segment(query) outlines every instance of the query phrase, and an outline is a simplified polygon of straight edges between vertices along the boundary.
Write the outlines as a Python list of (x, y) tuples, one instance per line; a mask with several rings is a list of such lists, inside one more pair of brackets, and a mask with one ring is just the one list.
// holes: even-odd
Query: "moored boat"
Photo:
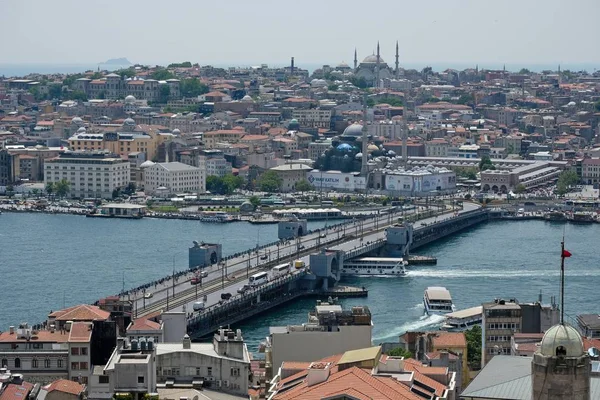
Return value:
[(443, 314), (452, 313), (455, 309), (450, 292), (444, 287), (428, 287), (425, 291), (423, 300), (426, 313), (431, 315), (432, 314)]

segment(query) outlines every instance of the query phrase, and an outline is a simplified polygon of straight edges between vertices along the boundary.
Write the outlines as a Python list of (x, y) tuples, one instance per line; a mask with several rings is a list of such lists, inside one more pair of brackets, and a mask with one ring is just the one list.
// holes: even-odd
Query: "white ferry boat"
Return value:
[(446, 288), (442, 287), (428, 287), (425, 291), (423, 300), (426, 313), (431, 315), (432, 314), (443, 314), (452, 313), (455, 309), (450, 293)]
[(392, 258), (370, 257), (362, 257), (346, 261), (345, 261), (341, 271), (341, 276), (358, 275), (381, 275), (404, 276), (407, 274), (406, 269), (407, 262), (402, 258)]
[(224, 212), (206, 212), (201, 215), (199, 219), (201, 222), (218, 223), (222, 223), (229, 222), (233, 221), (233, 217), (230, 215)]
[(454, 332), (457, 331), (464, 331), (469, 329), (475, 325), (481, 325), (482, 321), (482, 306), (478, 306), (470, 308), (456, 311), (445, 315), (445, 321), (441, 328), (443, 330)]

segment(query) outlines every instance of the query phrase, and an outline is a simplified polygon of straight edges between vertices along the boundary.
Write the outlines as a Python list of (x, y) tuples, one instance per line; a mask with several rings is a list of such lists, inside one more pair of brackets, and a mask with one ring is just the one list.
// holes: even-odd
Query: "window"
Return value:
[(7, 358), (6, 360), (5, 358), (1, 360), (0, 367), (4, 368), (6, 367), (7, 369), (8, 365)]
[(240, 368), (231, 368), (230, 375), (233, 376), (240, 376)]
[(57, 367), (59, 368), (63, 368), (63, 361), (62, 359), (58, 359), (57, 362)]
[(32, 368), (38, 368), (38, 360), (34, 358), (33, 360), (32, 358)]
[(207, 376), (212, 376), (212, 367), (207, 367)]
[(83, 355), (87, 355), (88, 353), (88, 349), (87, 347), (84, 347), (80, 348), (80, 354)]
[(88, 363), (86, 362), (80, 362), (80, 369), (83, 370), (88, 370)]
[(143, 384), (144, 382), (144, 376), (138, 376), (137, 380), (138, 384)]
[(102, 384), (108, 384), (109, 382), (109, 376), (105, 375), (101, 375), (100, 377), (99, 375), (99, 383)]
[(71, 348), (71, 355), (79, 355), (79, 349), (78, 347), (75, 347)]
[(71, 365), (71, 369), (74, 370), (78, 370), (79, 368), (79, 363), (77, 362), (72, 362)]
[(15, 368), (21, 368), (21, 362), (19, 358), (15, 358), (14, 364)]
[(50, 368), (51, 366), (51, 360), (49, 359), (45, 359), (44, 362), (44, 368)]

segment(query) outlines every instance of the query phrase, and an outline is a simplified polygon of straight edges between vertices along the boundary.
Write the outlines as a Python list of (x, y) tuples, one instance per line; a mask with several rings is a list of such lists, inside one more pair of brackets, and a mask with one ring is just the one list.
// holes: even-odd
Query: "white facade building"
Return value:
[(201, 193), (205, 192), (205, 182), (206, 176), (203, 169), (187, 165), (179, 162), (159, 163), (154, 163), (147, 161), (141, 165), (144, 171), (144, 189), (147, 194), (154, 194), (159, 193), (164, 190), (164, 192), (172, 194), (179, 193)]
[(329, 109), (294, 109), (292, 113), (292, 117), (297, 120), (301, 127), (321, 128), (325, 128), (329, 129), (331, 122), (331, 115), (332, 111)]
[(372, 124), (368, 124), (368, 134), (374, 136), (380, 137), (381, 136), (392, 139), (398, 139), (402, 138), (403, 126), (404, 128), (403, 121), (397, 120), (388, 120), (384, 121), (377, 121)]
[(82, 198), (100, 198), (111, 199), (115, 189), (126, 187), (130, 181), (130, 163), (115, 155), (99, 152), (64, 152), (57, 158), (46, 161), (44, 167), (44, 184), (55, 183), (65, 179), (70, 185), (68, 196)]
[(425, 194), (433, 192), (453, 192), (456, 187), (456, 175), (453, 171), (443, 168), (430, 167), (426, 168), (418, 169), (408, 171), (404, 170), (388, 171), (384, 171), (385, 175), (385, 189), (394, 194), (409, 195), (414, 195)]
[(360, 173), (356, 172), (344, 173), (340, 171), (328, 171), (312, 170), (307, 173), (306, 179), (314, 186), (317, 191), (326, 190), (324, 191), (331, 190), (344, 191), (351, 192), (357, 190), (364, 190), (366, 179), (360, 176)]
[(223, 152), (216, 150), (205, 150), (199, 155), (199, 159), (198, 163), (200, 168), (204, 170), (206, 176), (214, 176), (223, 177), (228, 174), (232, 173), (232, 168), (230, 163), (224, 158)]

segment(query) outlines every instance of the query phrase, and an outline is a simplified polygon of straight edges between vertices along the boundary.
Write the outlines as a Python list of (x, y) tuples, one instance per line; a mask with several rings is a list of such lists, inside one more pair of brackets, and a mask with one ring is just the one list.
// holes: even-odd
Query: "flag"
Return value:
[(562, 257), (565, 258), (571, 257), (572, 254), (568, 251), (563, 249), (562, 252)]

